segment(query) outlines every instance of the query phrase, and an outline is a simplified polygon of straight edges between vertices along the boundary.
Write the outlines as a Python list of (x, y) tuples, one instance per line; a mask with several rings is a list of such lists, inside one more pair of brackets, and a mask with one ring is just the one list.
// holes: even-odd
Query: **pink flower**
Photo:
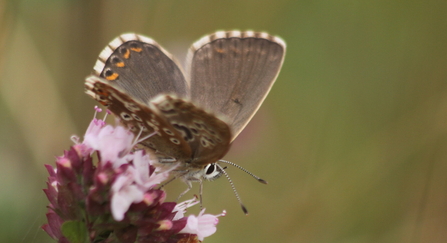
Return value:
[(117, 168), (123, 164), (127, 163), (130, 160), (126, 156), (130, 151), (133, 146), (132, 142), (133, 142), (134, 135), (128, 130), (121, 126), (114, 127), (110, 125), (108, 125), (101, 128), (94, 140), (93, 138), (92, 149), (100, 151), (101, 160), (104, 162), (108, 162), (112, 163), (113, 167)]
[(144, 191), (140, 190), (138, 186), (134, 184), (134, 172), (129, 170), (124, 173), (118, 176), (112, 186), (112, 190), (111, 207), (112, 214), (115, 220), (119, 221), (123, 220), (125, 214), (129, 208), (132, 203), (138, 203), (142, 201), (144, 197)]
[[(105, 126), (105, 122), (102, 120), (98, 119), (95, 117), (90, 123), (84, 136), (84, 141), (83, 143), (87, 145), (91, 148), (98, 148), (98, 138), (97, 140), (98, 135), (103, 127)], [(75, 136), (76, 140), (78, 140), (80, 139)], [(94, 108), (97, 109), (97, 107)]]
[(192, 199), (188, 200), (187, 200), (181, 203), (178, 203), (175, 207), (173, 211), (174, 212), (177, 214), (174, 216), (174, 220), (176, 220), (184, 217), (185, 212), (186, 214), (186, 209), (195, 205), (199, 203), (197, 196)]
[[(101, 160), (105, 162), (112, 162), (114, 168), (117, 168), (123, 164), (127, 163), (131, 159), (126, 157), (134, 145), (133, 143), (134, 135), (128, 130), (122, 126), (118, 126), (114, 127), (110, 125), (105, 125), (105, 121), (95, 118), (94, 118), (90, 124), (84, 136), (83, 144), (91, 148), (93, 153), (94, 149), (95, 150), (100, 152)], [(96, 111), (101, 111), (99, 108), (95, 107)]]
[(153, 154), (143, 154), (142, 150), (136, 151), (133, 155), (133, 167), (128, 168), (135, 170), (135, 182), (141, 187), (146, 190), (151, 188), (154, 186), (159, 184), (165, 180), (169, 177), (169, 173), (173, 168), (170, 170), (162, 172), (157, 172), (157, 170), (153, 171), (150, 171), (151, 165), (155, 164), (155, 160), (151, 160), (149, 156)]
[(205, 209), (202, 209), (198, 216), (192, 215), (188, 216), (187, 223), (185, 227), (179, 232), (182, 233), (197, 234), (199, 241), (203, 241), (204, 238), (209, 236), (215, 233), (217, 229), (216, 230), (216, 226), (219, 222), (218, 217), (227, 215), (225, 210), (219, 215), (204, 214)]
[(133, 155), (133, 164), (129, 164), (124, 173), (119, 175), (112, 186), (111, 210), (115, 220), (120, 221), (124, 219), (124, 215), (132, 203), (140, 203), (144, 198), (145, 192), (169, 177), (169, 172), (154, 173), (154, 170), (150, 171), (151, 165), (151, 161), (149, 158), (149, 154), (144, 154), (144, 151), (140, 150), (135, 152)]
[[(75, 144), (61, 156), (56, 158), (56, 167), (45, 165), (49, 174), (47, 185), (44, 191), (49, 201), (47, 217), (48, 223), (41, 227), (52, 237), (60, 242), (69, 242), (75, 233), (82, 242), (186, 242), (195, 242), (216, 232), (217, 216), (201, 213), (197, 216), (184, 217), (187, 208), (198, 203), (196, 198), (177, 205), (173, 202), (165, 202), (166, 192), (155, 187), (160, 184), (169, 177), (170, 171), (176, 168), (171, 165), (168, 170), (156, 169), (157, 159), (154, 154), (143, 150), (133, 151), (136, 143), (133, 134), (123, 127), (106, 125), (103, 120), (94, 118), (84, 136), (84, 141), (80, 142), (78, 136), (71, 137)], [(97, 159), (93, 158), (97, 154)]]

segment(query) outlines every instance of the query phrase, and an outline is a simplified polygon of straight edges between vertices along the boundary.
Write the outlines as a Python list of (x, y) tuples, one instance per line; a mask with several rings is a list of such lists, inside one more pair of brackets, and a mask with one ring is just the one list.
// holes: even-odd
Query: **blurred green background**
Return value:
[[(171, 0), (145, 1), (0, 0), (0, 225), (0, 242), (53, 242), (39, 227), (44, 223), (47, 201), (42, 191), (47, 177), (43, 164), (54, 164), (54, 156), (59, 155), (73, 143), (69, 139), (72, 134), (83, 135), (93, 115), (94, 101), (84, 94), (83, 80), (91, 71), (98, 55), (108, 42), (121, 33), (133, 31), (152, 37), (183, 62), (188, 47), (202, 36), (218, 30), (248, 30), (265, 31), (284, 38), (288, 48), (283, 68), (270, 94), (257, 114), (225, 158), (243, 166), (270, 182), (266, 187), (233, 167), (228, 170), (250, 214), (244, 217), (227, 181), (223, 179), (205, 184), (204, 202), (208, 213), (218, 213), (225, 208), (229, 214), (220, 220), (216, 234), (208, 238), (204, 242), (350, 242), (447, 242), (447, 1), (380, 0), (376, 1), (356, 0), (327, 1), (321, 0), (177, 1)], [(171, 200), (186, 187), (180, 182), (174, 182), (167, 189)], [(199, 192), (197, 186), (184, 200)]]

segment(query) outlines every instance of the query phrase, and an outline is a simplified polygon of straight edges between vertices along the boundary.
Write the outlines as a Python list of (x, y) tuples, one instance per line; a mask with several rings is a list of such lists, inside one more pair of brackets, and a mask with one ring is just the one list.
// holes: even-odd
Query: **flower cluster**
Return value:
[(142, 150), (133, 151), (135, 144), (134, 135), (122, 126), (116, 126), (106, 125), (104, 120), (94, 118), (86, 132), (82, 143), (77, 137), (73, 137), (75, 144), (63, 156), (57, 157), (55, 169), (51, 165), (46, 165), (49, 175), (47, 187), (44, 191), (50, 203), (48, 207), (47, 217), (48, 223), (41, 227), (52, 237), (60, 242), (194, 242), (198, 242), (215, 232), (219, 216), (225, 216), (225, 211), (219, 215), (204, 214), (203, 209), (198, 216), (191, 215), (185, 218), (186, 209), (198, 203), (196, 198), (179, 204), (172, 202), (165, 202), (166, 192), (156, 187), (169, 177), (169, 171), (161, 171), (155, 167), (157, 157)]

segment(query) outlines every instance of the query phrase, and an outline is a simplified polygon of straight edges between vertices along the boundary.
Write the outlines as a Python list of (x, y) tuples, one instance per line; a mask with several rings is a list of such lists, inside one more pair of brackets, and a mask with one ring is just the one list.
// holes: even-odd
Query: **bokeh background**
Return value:
[[(216, 234), (208, 238), (204, 242), (335, 242), (339, 243), (376, 242), (447, 242), (447, 2), (443, 0), (416, 1), (412, 0), (344, 0), (336, 1), (314, 0), (227, 0), (181, 1), (167, 0), (103, 1), (77, 0), (0, 0), (0, 242), (53, 242), (39, 227), (44, 223), (47, 201), (42, 191), (47, 177), (43, 164), (54, 164), (54, 156), (59, 155), (73, 143), (69, 139), (72, 134), (82, 135), (93, 115), (93, 106), (97, 104), (83, 93), (83, 80), (91, 71), (98, 55), (108, 42), (121, 33), (133, 31), (152, 37), (183, 62), (188, 47), (202, 36), (218, 30), (248, 30), (265, 31), (283, 38), (288, 46), (285, 62), (275, 85), (258, 113), (237, 140), (227, 158), (269, 181), (267, 186), (260, 184), (242, 172), (232, 168), (228, 170), (250, 214), (244, 217), (227, 181), (223, 179), (205, 184), (204, 202), (208, 213), (218, 213), (225, 208), (229, 214), (221, 220)], [(183, 183), (173, 182), (167, 189), (171, 200), (186, 187)], [(198, 185), (185, 199), (198, 192)]]

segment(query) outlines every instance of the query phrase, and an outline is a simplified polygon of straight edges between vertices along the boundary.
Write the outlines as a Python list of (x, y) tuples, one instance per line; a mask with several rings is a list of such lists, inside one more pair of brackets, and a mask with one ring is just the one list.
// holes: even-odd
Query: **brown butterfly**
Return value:
[[(228, 151), (232, 142), (252, 118), (269, 92), (281, 68), (285, 53), (285, 43), (280, 38), (259, 32), (221, 31), (204, 37), (192, 45), (187, 56), (186, 75), (170, 54), (150, 38), (132, 33), (121, 35), (110, 42), (100, 54), (94, 68), (94, 73), (85, 80), (86, 93), (111, 110), (132, 131), (142, 139), (140, 144), (156, 152), (164, 163), (180, 164), (176, 169), (176, 177), (182, 178), (189, 187), (181, 196), (191, 188), (191, 181), (213, 180), (224, 174), (229, 178), (224, 169), (216, 162), (232, 163), (221, 159)], [(265, 181), (253, 175), (258, 180), (266, 184)], [(235, 166), (252, 175), (240, 166)]]

